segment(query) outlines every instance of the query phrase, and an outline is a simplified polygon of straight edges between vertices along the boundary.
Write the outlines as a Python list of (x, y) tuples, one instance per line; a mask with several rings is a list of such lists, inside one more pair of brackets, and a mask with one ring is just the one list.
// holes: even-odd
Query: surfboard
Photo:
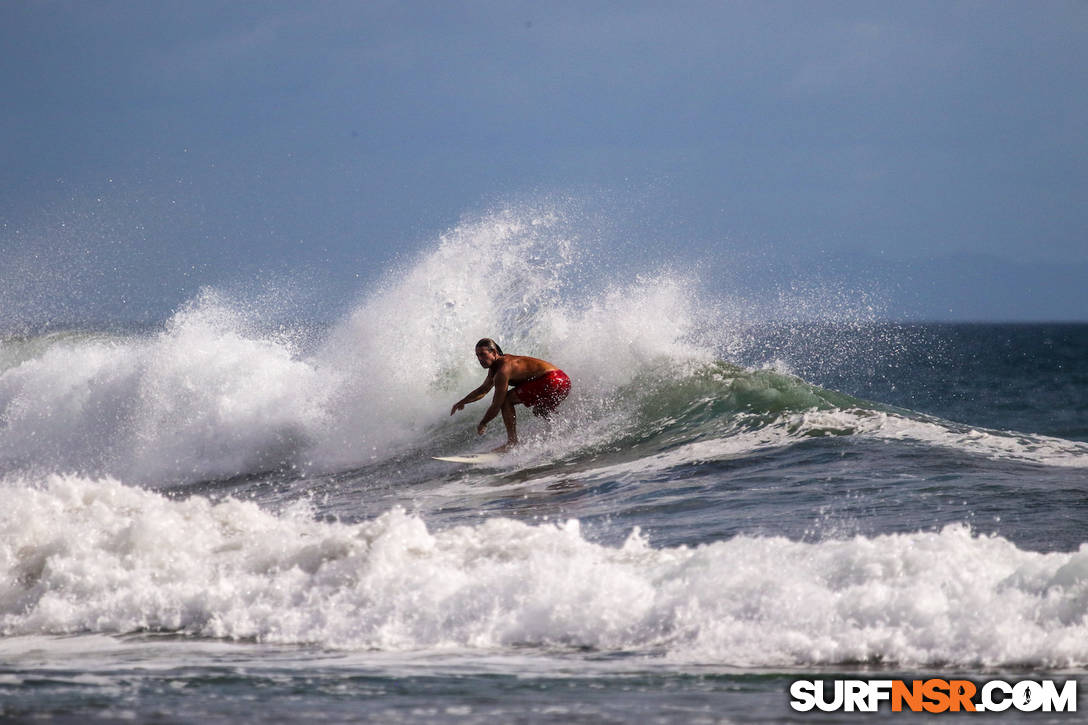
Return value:
[(457, 463), (474, 464), (483, 464), (496, 462), (502, 458), (502, 454), (489, 452), (487, 453), (476, 453), (452, 456), (432, 457), (435, 460)]

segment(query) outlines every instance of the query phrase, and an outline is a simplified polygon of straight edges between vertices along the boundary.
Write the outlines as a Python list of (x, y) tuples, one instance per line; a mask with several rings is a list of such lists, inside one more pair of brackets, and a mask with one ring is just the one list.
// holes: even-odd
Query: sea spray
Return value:
[(266, 470), (292, 459), (322, 422), (324, 389), (314, 366), (300, 359), (285, 341), (252, 336), (228, 304), (210, 290), (176, 313), (162, 331), (146, 336), (76, 337), (62, 338), (44, 348), (40, 354), (0, 373), (0, 406), (5, 424), (0, 432), (0, 459), (6, 468), (115, 474), (129, 480), (153, 484)]
[(101, 338), (76, 335), (20, 347), (0, 376), (0, 461), (4, 468), (117, 476), (127, 482), (158, 485), (259, 473), (273, 468), (302, 467), (325, 471), (367, 464), (449, 437), (449, 405), (484, 379), (470, 352), (476, 338), (492, 335), (509, 351), (551, 359), (575, 377), (575, 391), (565, 407), (586, 430), (606, 430), (627, 408), (616, 409), (617, 391), (653, 367), (683, 376), (693, 364), (713, 360), (715, 343), (728, 330), (700, 297), (696, 281), (667, 271), (595, 287), (576, 269), (582, 252), (570, 223), (559, 212), (527, 208), (501, 210), (462, 223), (404, 266), (391, 272), (318, 341), (301, 347), (293, 336), (271, 332), (259, 309), (214, 290), (204, 290), (154, 332)]

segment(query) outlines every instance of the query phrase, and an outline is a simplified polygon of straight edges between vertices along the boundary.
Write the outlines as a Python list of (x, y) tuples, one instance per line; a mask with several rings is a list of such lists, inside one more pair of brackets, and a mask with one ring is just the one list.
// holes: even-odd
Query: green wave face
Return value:
[(774, 426), (801, 437), (812, 435), (850, 435), (855, 433), (849, 426), (815, 430), (806, 425), (797, 428), (789, 418), (810, 411), (832, 411), (849, 409), (861, 415), (884, 408), (845, 394), (821, 388), (792, 375), (769, 369), (752, 370), (719, 360), (685, 366), (660, 364), (639, 374), (632, 382), (616, 390), (613, 396), (623, 422), (612, 425), (612, 434), (591, 448), (619, 453), (626, 449), (639, 449), (640, 453), (663, 450), (694, 441), (727, 437), (743, 431), (753, 431)]
[(735, 421), (740, 418), (754, 422), (769, 422), (785, 413), (815, 409), (826, 410), (841, 408), (871, 408), (872, 404), (842, 393), (820, 388), (794, 376), (769, 369), (749, 370), (721, 360), (693, 369), (690, 374), (677, 378), (675, 370), (664, 371), (660, 370), (642, 376), (620, 393), (621, 397), (630, 396), (639, 400), (639, 416), (644, 422), (669, 421), (685, 425)]

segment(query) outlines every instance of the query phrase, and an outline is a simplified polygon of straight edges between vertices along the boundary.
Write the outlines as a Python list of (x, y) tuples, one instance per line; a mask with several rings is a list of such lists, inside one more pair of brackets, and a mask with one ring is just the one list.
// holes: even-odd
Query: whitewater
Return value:
[[(738, 722), (803, 720), (786, 706), (790, 681), (820, 673), (926, 676), (1088, 677), (1088, 329), (1084, 326), (931, 326), (882, 323), (865, 295), (811, 290), (758, 301), (734, 298), (675, 263), (613, 264), (580, 233), (578, 219), (551, 207), (505, 207), (466, 220), (388, 270), (340, 318), (320, 323), (284, 322), (275, 306), (206, 288), (155, 328), (47, 330), (2, 337), (0, 348), (0, 715), (7, 718), (106, 719), (446, 722)], [(508, 351), (551, 360), (570, 374), (574, 390), (550, 424), (518, 411), (523, 445), (493, 465), (469, 468), (432, 460), (502, 443), (498, 421), (481, 440), (474, 431), (486, 402), (450, 417), (449, 406), (484, 379), (471, 345), (492, 336)]]

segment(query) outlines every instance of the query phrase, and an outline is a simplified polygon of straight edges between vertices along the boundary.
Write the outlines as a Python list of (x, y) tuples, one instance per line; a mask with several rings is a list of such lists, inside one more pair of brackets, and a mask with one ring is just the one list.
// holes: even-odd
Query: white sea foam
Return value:
[(874, 661), (916, 664), (1083, 666), (1088, 663), (1088, 546), (1077, 552), (1043, 554), (1020, 550), (1006, 539), (973, 535), (966, 527), (950, 526), (941, 531), (806, 543), (784, 539), (743, 536), (693, 548), (655, 548), (636, 532), (619, 548), (586, 541), (577, 522), (531, 525), (497, 517), (477, 525), (430, 532), (424, 520), (396, 509), (358, 526), (315, 521), (301, 506), (277, 516), (239, 501), (174, 500), (112, 481), (53, 476), (34, 485), (8, 486), (0, 526), (0, 630), (6, 636), (82, 632), (104, 634), (164, 630), (209, 637), (388, 651), (460, 649), (490, 652), (525, 647), (570, 647), (659, 656), (675, 661), (750, 666)]
[(884, 439), (916, 441), (935, 446), (958, 450), (997, 460), (1011, 460), (1059, 467), (1088, 468), (1088, 443), (1073, 441), (1038, 435), (1026, 435), (1008, 431), (984, 430), (937, 420), (868, 410), (849, 409), (845, 410), (812, 410), (787, 415), (782, 423), (795, 434), (810, 435), (813, 431), (842, 432)]

